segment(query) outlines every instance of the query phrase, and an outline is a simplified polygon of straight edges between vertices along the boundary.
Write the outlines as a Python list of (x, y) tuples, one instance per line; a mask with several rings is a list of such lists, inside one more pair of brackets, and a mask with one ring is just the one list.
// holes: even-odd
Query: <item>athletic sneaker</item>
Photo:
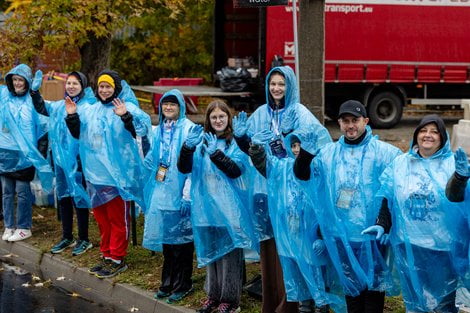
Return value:
[(202, 303), (202, 307), (195, 312), (200, 313), (212, 313), (216, 311), (219, 305), (219, 302), (215, 300), (208, 298), (206, 298)]
[(241, 310), (239, 306), (237, 305), (232, 304), (228, 303), (222, 303), (218, 306), (217, 311), (217, 313), (239, 313)]
[(89, 268), (88, 272), (91, 274), (95, 274), (100, 271), (113, 261), (110, 260), (112, 259), (108, 259), (102, 258), (100, 262), (96, 264)]
[(30, 229), (16, 229), (12, 236), (11, 235), (8, 239), (8, 241), (12, 242), (16, 241), (20, 241), (28, 238), (32, 236), (32, 233)]
[(5, 228), (4, 232), (2, 236), (2, 240), (7, 241), (8, 241), (9, 238), (14, 234), (15, 230), (14, 228)]
[(73, 240), (67, 239), (62, 239), (61, 241), (52, 247), (50, 251), (52, 254), (56, 254), (60, 253), (66, 249), (66, 248), (73, 247), (76, 245), (76, 241), (72, 239)]
[(167, 297), (171, 295), (171, 293), (160, 290), (156, 293), (155, 292), (154, 298), (157, 299), (162, 299)]
[(193, 287), (192, 286), (189, 290), (180, 292), (175, 292), (171, 294), (168, 298), (166, 302), (169, 304), (172, 304), (181, 300), (187, 296), (194, 291)]
[(76, 245), (72, 251), (72, 255), (75, 256), (82, 254), (93, 247), (92, 243), (88, 241), (84, 240), (78, 240)]
[(128, 268), (127, 264), (123, 261), (122, 260), (119, 264), (113, 261), (109, 263), (94, 275), (101, 279), (113, 277), (120, 273), (124, 272)]

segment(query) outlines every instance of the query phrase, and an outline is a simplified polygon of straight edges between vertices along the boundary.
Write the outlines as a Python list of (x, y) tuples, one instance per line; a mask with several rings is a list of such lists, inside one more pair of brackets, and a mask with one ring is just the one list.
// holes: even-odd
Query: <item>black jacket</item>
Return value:
[[(80, 119), (78, 113), (73, 113), (75, 114), (68, 114), (65, 119), (68, 128), (71, 134), (74, 138), (78, 139), (80, 135)], [(134, 126), (132, 122), (133, 121), (133, 117), (131, 113), (127, 111), (127, 113), (121, 116), (121, 119), (124, 123), (124, 127), (130, 132), (134, 139), (135, 137), (136, 139), (136, 132)], [(95, 104), (98, 105), (100, 104)]]

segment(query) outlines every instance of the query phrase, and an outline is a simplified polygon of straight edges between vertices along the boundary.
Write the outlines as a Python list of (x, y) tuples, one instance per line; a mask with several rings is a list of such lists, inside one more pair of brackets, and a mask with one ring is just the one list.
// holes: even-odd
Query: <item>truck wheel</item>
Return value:
[(403, 104), (401, 99), (395, 94), (391, 92), (381, 92), (374, 96), (372, 100), (369, 104), (367, 108), (370, 121), (371, 125), (376, 128), (391, 128), (397, 124), (401, 119), (403, 111)]

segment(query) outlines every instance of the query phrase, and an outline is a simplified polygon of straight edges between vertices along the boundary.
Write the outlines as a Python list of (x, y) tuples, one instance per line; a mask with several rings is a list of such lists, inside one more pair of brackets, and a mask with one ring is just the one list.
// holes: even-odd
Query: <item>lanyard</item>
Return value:
[(271, 121), (271, 130), (273, 130), (276, 136), (280, 136), (280, 126), (282, 119), (282, 115), (285, 111), (285, 109), (278, 109), (276, 110), (268, 109)]
[[(171, 161), (171, 151), (172, 143), (176, 127), (175, 126), (176, 122), (172, 122), (171, 124), (170, 122), (170, 139), (168, 143), (169, 144), (165, 144), (168, 142), (165, 140), (165, 126), (163, 122), (160, 128), (161, 139), (160, 144), (160, 163), (164, 163), (165, 165), (169, 166)], [(166, 155), (166, 162), (163, 162), (164, 156), (165, 153)]]

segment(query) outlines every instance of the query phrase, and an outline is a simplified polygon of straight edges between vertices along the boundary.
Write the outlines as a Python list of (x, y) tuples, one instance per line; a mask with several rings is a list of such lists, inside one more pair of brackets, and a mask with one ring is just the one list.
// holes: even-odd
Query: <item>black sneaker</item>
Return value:
[(218, 306), (217, 311), (217, 313), (239, 313), (241, 310), (239, 306), (237, 305), (232, 304), (228, 303), (222, 303)]
[(110, 263), (106, 264), (107, 265), (95, 274), (98, 278), (102, 279), (105, 278), (110, 278), (115, 276), (120, 273), (124, 272), (128, 268), (127, 264), (123, 261), (120, 262), (122, 263), (118, 263), (111, 261)]
[(100, 271), (113, 261), (109, 260), (111, 259), (106, 259), (102, 258), (100, 262), (96, 264), (89, 268), (88, 272), (91, 274), (95, 274)]
[(200, 313), (211, 313), (215, 312), (219, 305), (219, 302), (215, 300), (208, 298), (207, 298), (202, 301), (202, 307), (195, 312)]

